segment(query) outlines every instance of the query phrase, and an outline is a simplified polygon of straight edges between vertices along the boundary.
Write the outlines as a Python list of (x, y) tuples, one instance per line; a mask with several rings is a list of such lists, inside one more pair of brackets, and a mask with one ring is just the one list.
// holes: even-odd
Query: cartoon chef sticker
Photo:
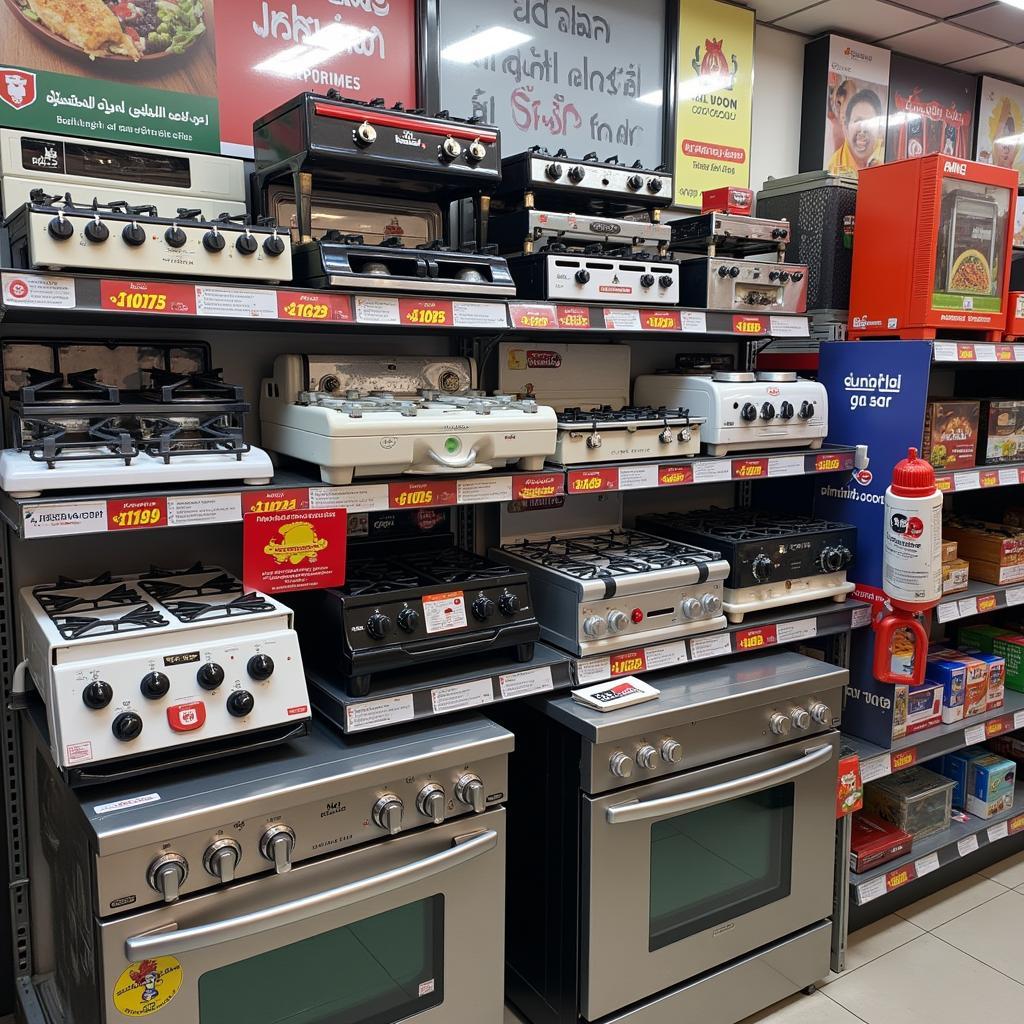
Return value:
[(113, 993), (113, 1001), (116, 1008), (122, 1015), (129, 1017), (141, 1017), (158, 1011), (168, 1004), (180, 988), (182, 977), (181, 964), (175, 957), (158, 957), (131, 964), (120, 975)]

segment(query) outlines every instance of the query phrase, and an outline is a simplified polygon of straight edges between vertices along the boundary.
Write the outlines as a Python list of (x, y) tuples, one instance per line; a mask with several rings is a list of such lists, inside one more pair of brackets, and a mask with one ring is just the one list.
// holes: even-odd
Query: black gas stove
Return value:
[(529, 661), (541, 633), (531, 603), (527, 574), (453, 546), (450, 540), (442, 544), (419, 544), (395, 550), (394, 543), (353, 545), (344, 587), (289, 595), (285, 598), (294, 608), (304, 655), (323, 675), (342, 676), (349, 696), (364, 696), (370, 692), (373, 673), (510, 648), (517, 662)]

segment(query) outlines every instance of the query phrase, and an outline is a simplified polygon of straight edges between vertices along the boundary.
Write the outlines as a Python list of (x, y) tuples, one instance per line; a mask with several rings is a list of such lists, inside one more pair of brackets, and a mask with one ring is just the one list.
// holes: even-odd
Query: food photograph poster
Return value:
[(330, 87), (362, 101), (382, 96), (415, 104), (415, 12), (415, 0), (138, 0), (5, 0), (0, 6), (0, 126), (120, 141), (165, 148), (246, 156), (251, 154), (253, 120), (304, 90), (326, 92)]
[(675, 204), (681, 206), (700, 207), (702, 191), (728, 185), (745, 188), (749, 186), (753, 66), (754, 12), (711, 0), (680, 0), (679, 51), (676, 96)]

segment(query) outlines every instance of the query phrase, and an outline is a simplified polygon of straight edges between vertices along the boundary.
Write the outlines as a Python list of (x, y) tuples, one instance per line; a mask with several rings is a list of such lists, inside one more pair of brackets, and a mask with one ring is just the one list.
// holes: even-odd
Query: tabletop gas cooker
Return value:
[(808, 269), (806, 265), (750, 260), (735, 256), (685, 259), (679, 266), (681, 302), (685, 305), (712, 310), (761, 313), (805, 313), (807, 305)]
[(846, 580), (846, 569), (852, 564), (856, 545), (856, 526), (806, 516), (764, 513), (741, 509), (714, 509), (702, 511), (664, 513), (639, 516), (636, 525), (649, 533), (687, 543), (705, 545), (720, 550), (731, 566), (724, 588), (724, 611), (731, 622), (740, 622), (750, 612), (828, 598), (843, 602), (855, 586)]
[(533, 597), (541, 624), (542, 637), (581, 657), (641, 644), (658, 642), (723, 628), (722, 583), (730, 568), (716, 551), (659, 538), (639, 531), (616, 528), (605, 532), (544, 538), (532, 537), (491, 550), (492, 556), (529, 573)]
[(14, 448), (0, 452), (0, 488), (18, 497), (35, 496), (44, 491), (118, 486), (126, 488), (163, 483), (239, 480), (255, 484), (270, 482), (274, 468), (265, 452), (246, 443), (243, 433), (245, 413), (250, 409), (240, 387), (224, 382), (218, 369), (189, 372), (151, 367), (143, 371), (143, 386), (129, 390), (103, 381), (94, 369), (69, 371), (29, 368), (24, 373), (25, 382), (9, 400)]
[(737, 215), (720, 212), (710, 212), (699, 215), (681, 218), (671, 223), (671, 249), (675, 252), (683, 252), (711, 256), (729, 256), (739, 257), (774, 254), (778, 262), (782, 262), (792, 232), (788, 221)]
[(179, 208), (175, 217), (159, 216), (156, 204), (133, 205), (123, 199), (102, 203), (96, 198), (82, 193), (47, 194), (39, 188), (31, 193), (31, 201), (13, 212), (4, 223), (9, 235), (12, 266), (19, 269), (78, 269), (99, 272), (226, 278), (254, 281), (290, 281), (292, 274), (290, 238), (273, 226), (252, 226), (247, 215), (226, 213), (206, 220), (201, 209)]
[(732, 452), (789, 448), (820, 448), (828, 430), (828, 402), (826, 390), (821, 383), (800, 378), (789, 372), (716, 372), (712, 374), (688, 374), (666, 373), (638, 376), (634, 383), (634, 400), (640, 404), (686, 406), (693, 415), (707, 419), (702, 428), (702, 444), (707, 453), (718, 457)]
[(303, 668), (290, 610), (273, 599), (249, 590), (222, 569), (198, 564), (183, 570), (152, 568), (146, 573), (116, 576), (106, 572), (89, 581), (60, 577), (55, 583), (21, 589), (19, 598), (25, 666), (45, 704), (53, 757), (71, 781), (97, 781), (91, 770), (129, 759), (132, 764), (159, 768), (184, 747), (200, 744), (204, 756), (210, 756), (217, 740), (235, 750), (246, 745), (304, 732), (310, 713)]
[(351, 549), (344, 587), (289, 595), (289, 603), (296, 609), (298, 627), (306, 660), (330, 678), (342, 674), (349, 696), (364, 696), (370, 692), (373, 673), (466, 657), (508, 648), (517, 662), (530, 661), (540, 631), (531, 599), (527, 573), (456, 547), (450, 537), (397, 549), (394, 542), (367, 543)]
[(476, 388), (476, 363), (466, 358), (443, 358), (306, 355), (287, 355), (276, 358), (273, 378), (264, 381), (261, 414), (264, 443), (274, 451), (320, 465), (323, 481), (344, 485), (359, 477), (398, 473), (459, 473), (480, 472), (516, 463), (526, 472), (538, 472), (555, 449), (556, 427), (554, 410), (510, 395), (487, 395)]
[(558, 413), (558, 440), (555, 454), (549, 461), (562, 465), (567, 465), (696, 455), (700, 450), (700, 430), (703, 420), (690, 416), (687, 409), (603, 405), (592, 409), (569, 407)]
[(598, 244), (612, 248), (625, 245), (657, 252), (659, 259), (666, 259), (671, 232), (670, 226), (646, 220), (618, 218), (592, 214), (523, 208), (492, 213), (488, 222), (488, 237), (504, 253), (533, 253), (539, 243), (558, 242), (569, 244)]

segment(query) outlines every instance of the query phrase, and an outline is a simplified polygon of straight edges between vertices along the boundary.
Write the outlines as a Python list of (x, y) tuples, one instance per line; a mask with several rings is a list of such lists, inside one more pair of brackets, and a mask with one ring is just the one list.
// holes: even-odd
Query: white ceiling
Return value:
[(990, 74), (1024, 83), (1024, 9), (991, 0), (745, 0), (746, 6), (755, 9), (760, 23), (810, 36), (835, 31), (878, 44), (895, 51), (976, 74)]

